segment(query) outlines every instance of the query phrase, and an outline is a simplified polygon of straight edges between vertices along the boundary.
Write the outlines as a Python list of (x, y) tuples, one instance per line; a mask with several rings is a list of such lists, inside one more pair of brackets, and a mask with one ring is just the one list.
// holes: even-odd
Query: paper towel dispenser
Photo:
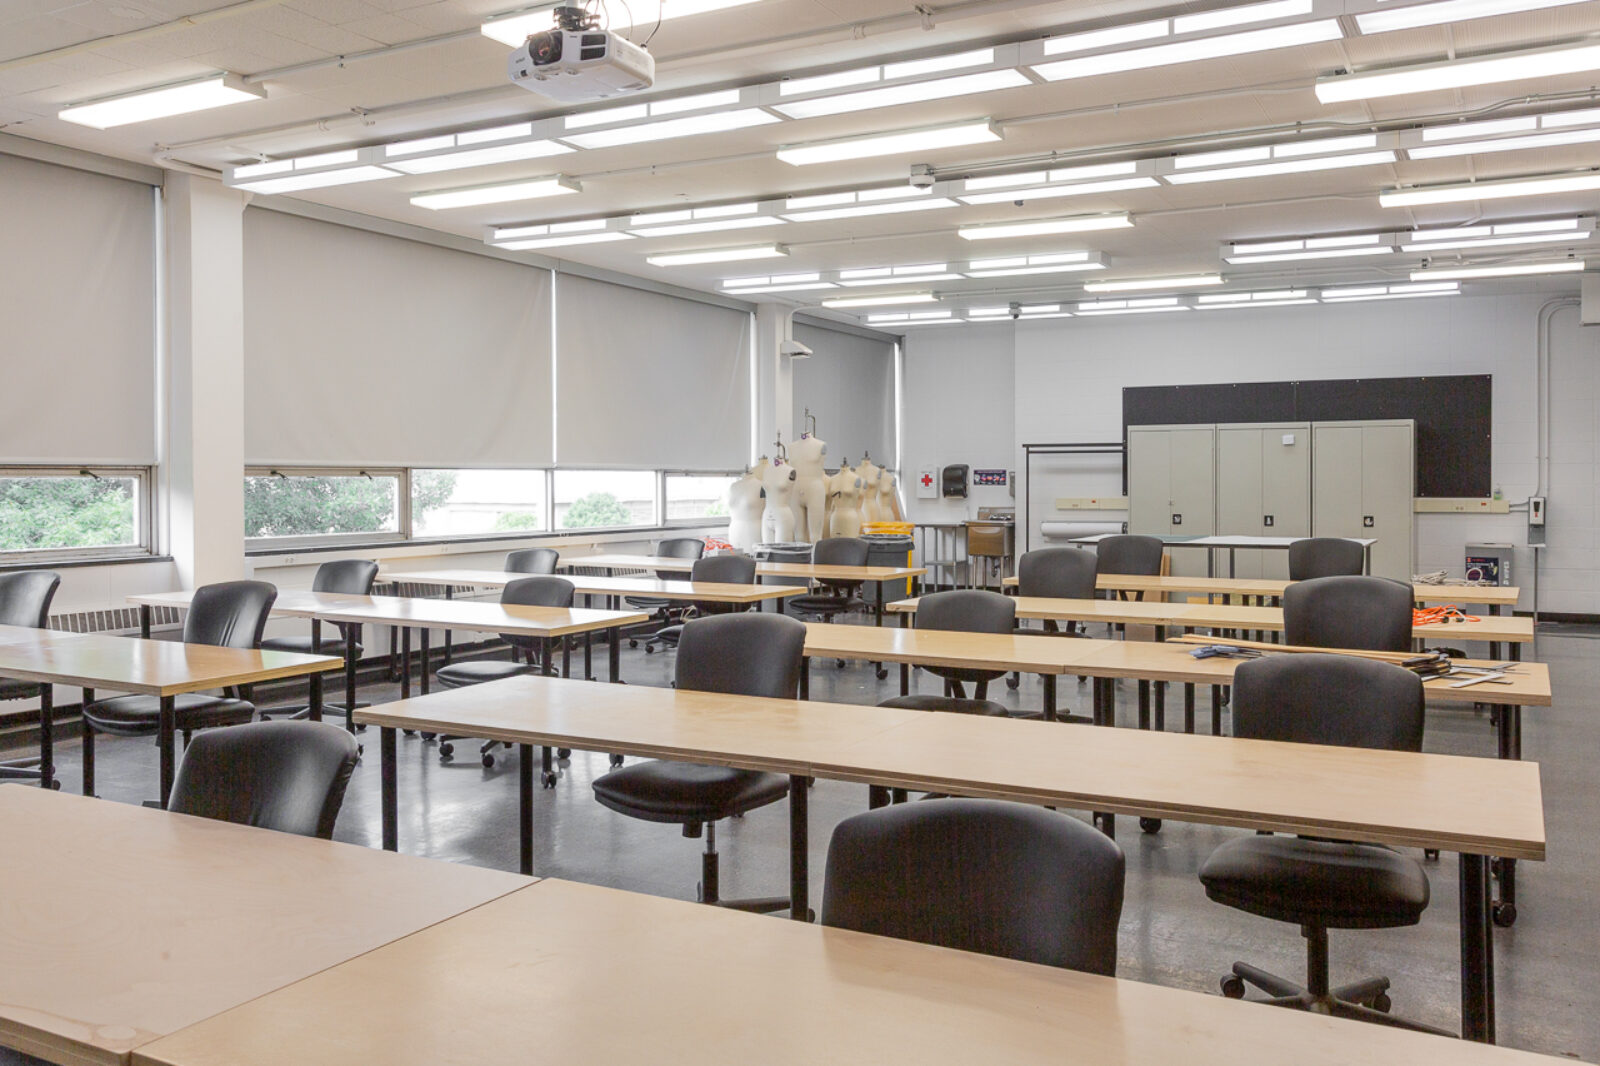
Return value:
[(942, 495), (946, 498), (966, 498), (968, 493), (969, 466), (964, 464), (945, 466), (942, 471)]

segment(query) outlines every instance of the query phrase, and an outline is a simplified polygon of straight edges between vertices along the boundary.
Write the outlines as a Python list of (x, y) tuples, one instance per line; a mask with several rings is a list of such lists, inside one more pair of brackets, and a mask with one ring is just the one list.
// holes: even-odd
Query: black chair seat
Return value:
[(1326, 928), (1385, 928), (1416, 925), (1430, 898), (1429, 882), (1418, 862), (1384, 847), (1279, 836), (1258, 836), (1234, 840), (1215, 849), (1198, 874), (1211, 900), (1269, 919)]
[[(132, 737), (155, 735), (159, 730), (160, 702), (158, 697), (146, 695), (132, 695), (94, 702), (84, 709), (83, 715), (97, 732)], [(209, 727), (249, 723), (254, 718), (255, 708), (250, 702), (186, 692), (175, 697), (175, 728), (179, 731), (193, 731)]]
[[(314, 648), (312, 638), (308, 635), (302, 636), (287, 636), (264, 639), (260, 645), (260, 649), (305, 654), (318, 654), (335, 657), (343, 657), (346, 653), (346, 644), (343, 639), (336, 637), (325, 637), (321, 640), (320, 649)], [(362, 653), (362, 645), (357, 643), (354, 650), (358, 656)]]
[(594, 781), (593, 788), (599, 803), (620, 813), (644, 820), (673, 823), (701, 823), (717, 821), (780, 800), (788, 794), (788, 778), (773, 774), (715, 766), (664, 761), (651, 761), (628, 766), (607, 774)]
[(484, 660), (452, 663), (437, 670), (435, 677), (440, 684), (449, 688), (464, 687), (526, 674), (532, 669), (527, 665), (504, 660)]
[(627, 606), (637, 610), (655, 612), (669, 607), (674, 602), (665, 599), (629, 596), (624, 598), (624, 602)]
[(38, 698), (40, 694), (40, 687), (37, 683), (13, 679), (0, 679), (0, 701)]
[(913, 694), (881, 701), (878, 706), (924, 711), (957, 713), (996, 717), (1010, 717), (1010, 710), (1002, 704), (989, 700), (965, 699), (927, 694)]
[(834, 614), (864, 606), (863, 600), (826, 595), (803, 595), (785, 599), (785, 606), (793, 613)]

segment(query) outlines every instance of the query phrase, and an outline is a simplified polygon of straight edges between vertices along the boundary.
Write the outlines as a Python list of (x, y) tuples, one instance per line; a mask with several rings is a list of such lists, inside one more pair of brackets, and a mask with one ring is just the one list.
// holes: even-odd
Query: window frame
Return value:
[[(562, 532), (553, 528), (554, 502), (554, 468), (533, 466), (512, 468), (491, 466), (479, 467), (419, 467), (405, 467), (407, 493), (406, 538), (407, 543), (429, 544), (434, 543), (469, 543), (477, 541), (494, 542), (558, 535)], [(410, 484), (413, 474), (418, 471), (502, 470), (512, 469), (522, 472), (543, 474), (542, 506), (544, 519), (540, 528), (531, 530), (511, 530), (480, 533), (416, 535), (410, 493)]]
[(711, 525), (726, 527), (731, 520), (731, 516), (711, 516), (699, 518), (671, 518), (666, 514), (669, 504), (667, 486), (670, 478), (695, 477), (724, 477), (736, 479), (744, 475), (746, 470), (686, 470), (674, 469), (658, 471), (658, 513), (662, 528), (682, 528)]
[(256, 478), (284, 477), (329, 478), (348, 477), (395, 478), (397, 482), (396, 518), (398, 526), (394, 532), (363, 532), (293, 535), (270, 537), (245, 537), (244, 544), (245, 553), (287, 549), (335, 549), (362, 545), (406, 543), (412, 541), (410, 507), (411, 494), (410, 469), (402, 467), (365, 467), (247, 466), (241, 474), (241, 488), (245, 479)]
[(138, 465), (99, 464), (70, 465), (53, 464), (0, 464), (0, 478), (94, 477), (123, 479), (132, 478), (135, 482), (136, 544), (95, 547), (20, 549), (0, 550), (0, 568), (13, 569), (34, 565), (141, 560), (155, 557), (155, 476), (153, 467)]
[[(667, 524), (663, 520), (664, 506), (662, 471), (650, 468), (626, 470), (608, 467), (552, 466), (547, 469), (548, 523), (551, 535), (567, 537), (618, 532), (666, 528)], [(649, 473), (654, 475), (654, 497), (651, 517), (648, 522), (619, 526), (607, 526), (576, 528), (563, 527), (556, 524), (556, 477), (562, 473), (574, 474), (593, 473)]]

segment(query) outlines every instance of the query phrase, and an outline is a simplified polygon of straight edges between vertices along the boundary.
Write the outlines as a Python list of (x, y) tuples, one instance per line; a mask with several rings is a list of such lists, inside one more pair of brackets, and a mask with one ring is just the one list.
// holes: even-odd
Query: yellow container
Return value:
[(865, 523), (862, 527), (862, 532), (870, 534), (884, 534), (913, 535), (914, 524), (909, 522), (880, 521)]

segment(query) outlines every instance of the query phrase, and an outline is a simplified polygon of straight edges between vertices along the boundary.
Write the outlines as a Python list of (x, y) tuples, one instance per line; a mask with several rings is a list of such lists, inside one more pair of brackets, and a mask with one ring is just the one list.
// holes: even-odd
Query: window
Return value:
[(726, 503), (728, 488), (739, 476), (730, 474), (693, 474), (668, 472), (664, 477), (665, 523), (704, 521), (708, 519), (725, 519), (728, 515)]
[(245, 537), (249, 540), (273, 540), (280, 543), (292, 537), (320, 542), (348, 537), (367, 540), (402, 537), (399, 502), (405, 473), (398, 471), (299, 471), (279, 469), (247, 470), (244, 485)]
[(553, 474), (554, 524), (557, 530), (650, 526), (656, 524), (658, 475), (653, 471), (599, 471), (557, 470)]
[(136, 556), (150, 553), (149, 469), (145, 468), (91, 468), (15, 467), (0, 469), (0, 557), (8, 562), (47, 561), (75, 558)]
[(538, 470), (418, 470), (411, 471), (411, 509), (412, 535), (418, 537), (452, 537), (547, 531), (546, 471)]

